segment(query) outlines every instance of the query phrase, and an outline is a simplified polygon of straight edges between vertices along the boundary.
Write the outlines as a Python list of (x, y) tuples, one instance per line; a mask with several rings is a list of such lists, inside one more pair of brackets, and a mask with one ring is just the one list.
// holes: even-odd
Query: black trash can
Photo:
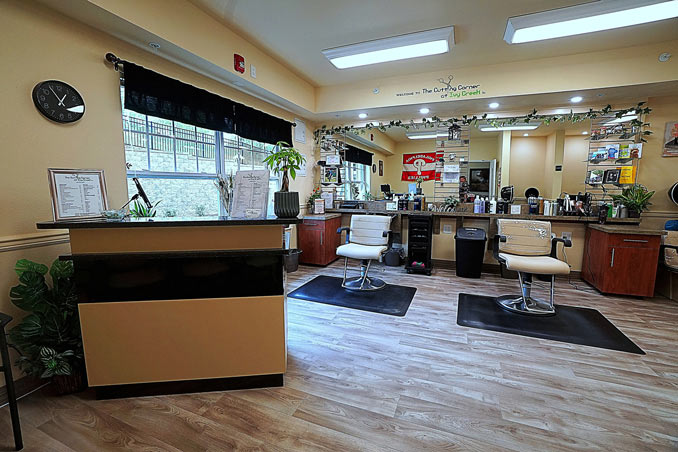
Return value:
[(461, 277), (472, 278), (480, 278), (481, 274), (485, 251), (485, 243), (487, 239), (485, 230), (477, 228), (459, 228), (455, 236), (456, 258), (456, 275)]

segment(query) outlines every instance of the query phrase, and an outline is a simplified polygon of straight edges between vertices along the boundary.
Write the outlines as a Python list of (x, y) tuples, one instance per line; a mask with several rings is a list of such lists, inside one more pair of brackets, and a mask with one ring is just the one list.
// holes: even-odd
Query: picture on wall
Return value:
[(383, 162), (382, 160), (379, 160), (378, 165), (379, 169), (379, 173), (378, 173), (380, 177), (383, 177), (383, 173), (384, 169)]
[(436, 161), (436, 152), (427, 153), (403, 154), (403, 162), (402, 181), (415, 181), (421, 177), (424, 181), (435, 180)]
[(678, 156), (678, 121), (671, 121), (666, 123), (665, 134), (664, 136), (663, 157), (671, 157)]

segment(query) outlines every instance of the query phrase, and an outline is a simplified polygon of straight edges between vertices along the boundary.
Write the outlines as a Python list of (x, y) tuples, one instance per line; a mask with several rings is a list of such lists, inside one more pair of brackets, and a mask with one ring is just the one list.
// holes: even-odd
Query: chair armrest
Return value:
[(350, 227), (341, 227), (337, 229), (337, 234), (340, 234), (344, 231), (346, 231), (346, 237), (345, 244), (348, 244), (349, 242), (350, 231)]
[(388, 237), (387, 245), (388, 249), (390, 249), (392, 245), (393, 239), (393, 235), (391, 230), (386, 230), (382, 232), (382, 237)]
[(552, 243), (550, 256), (554, 258), (557, 258), (557, 245), (560, 241), (561, 244), (562, 242), (564, 247), (572, 247), (572, 243), (570, 239), (566, 239), (559, 237), (552, 237)]
[(507, 241), (507, 237), (502, 235), (496, 235), (494, 236), (493, 243), (493, 255), (496, 260), (500, 262), (504, 262), (503, 261), (499, 256), (499, 246), (500, 242), (505, 242)]
[(660, 246), (665, 249), (673, 249), (677, 251), (678, 251), (678, 245), (673, 245), (665, 244)]

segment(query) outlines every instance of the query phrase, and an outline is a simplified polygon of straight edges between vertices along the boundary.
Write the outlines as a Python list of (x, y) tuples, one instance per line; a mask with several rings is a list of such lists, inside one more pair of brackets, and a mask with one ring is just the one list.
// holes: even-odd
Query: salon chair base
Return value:
[(522, 296), (510, 295), (497, 297), (496, 301), (499, 306), (506, 310), (513, 312), (522, 314), (548, 316), (555, 315), (556, 312), (554, 307), (548, 302), (529, 297), (524, 300)]
[(360, 276), (347, 278), (347, 274), (348, 258), (345, 258), (344, 275), (342, 282), (342, 287), (349, 290), (362, 291), (380, 290), (386, 287), (386, 283), (382, 280), (378, 278), (370, 277), (368, 275), (371, 262), (370, 260), (362, 260), (361, 265)]

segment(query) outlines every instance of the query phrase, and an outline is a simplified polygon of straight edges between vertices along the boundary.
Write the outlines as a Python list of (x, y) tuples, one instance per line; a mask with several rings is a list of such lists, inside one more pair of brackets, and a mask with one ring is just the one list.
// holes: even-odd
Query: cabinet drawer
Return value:
[(321, 220), (304, 220), (300, 226), (300, 227), (311, 230), (324, 230), (325, 228), (325, 221)]
[(608, 240), (609, 246), (616, 247), (645, 248), (657, 248), (660, 244), (660, 236), (648, 235), (624, 234), (610, 234)]

